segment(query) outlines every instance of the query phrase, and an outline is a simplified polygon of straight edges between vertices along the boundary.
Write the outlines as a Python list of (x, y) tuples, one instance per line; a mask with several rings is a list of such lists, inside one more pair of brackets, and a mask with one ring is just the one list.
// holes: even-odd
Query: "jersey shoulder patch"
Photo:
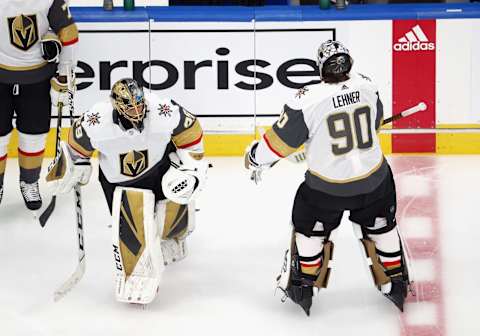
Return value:
[(98, 137), (102, 137), (107, 136), (109, 132), (107, 130), (112, 128), (113, 120), (112, 116), (113, 110), (112, 105), (108, 102), (99, 102), (82, 115), (82, 125), (85, 130), (90, 138), (94, 139)]
[(145, 98), (148, 110), (148, 117), (151, 123), (152, 131), (157, 132), (161, 132), (166, 131), (171, 133), (178, 123), (180, 118), (179, 114), (178, 107), (171, 103), (171, 99), (161, 98), (154, 94), (150, 93), (146, 93)]

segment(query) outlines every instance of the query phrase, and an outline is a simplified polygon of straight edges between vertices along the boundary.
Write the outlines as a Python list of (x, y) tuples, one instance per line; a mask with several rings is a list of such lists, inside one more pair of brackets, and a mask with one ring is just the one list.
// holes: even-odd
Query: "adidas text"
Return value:
[(395, 43), (392, 48), (396, 51), (420, 51), (435, 50), (435, 44), (432, 42), (405, 42), (401, 43)]

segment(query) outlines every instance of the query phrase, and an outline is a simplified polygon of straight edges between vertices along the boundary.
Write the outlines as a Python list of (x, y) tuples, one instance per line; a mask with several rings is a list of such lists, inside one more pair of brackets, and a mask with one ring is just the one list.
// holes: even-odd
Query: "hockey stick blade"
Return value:
[(54, 195), (51, 200), (47, 207), (41, 214), (39, 217), (40, 226), (43, 228), (53, 212), (55, 208), (56, 199), (56, 195)]
[(79, 263), (74, 273), (54, 292), (54, 302), (58, 302), (61, 299), (69, 292), (75, 287), (82, 278), (85, 272), (86, 265), (85, 258), (82, 258), (82, 259)]

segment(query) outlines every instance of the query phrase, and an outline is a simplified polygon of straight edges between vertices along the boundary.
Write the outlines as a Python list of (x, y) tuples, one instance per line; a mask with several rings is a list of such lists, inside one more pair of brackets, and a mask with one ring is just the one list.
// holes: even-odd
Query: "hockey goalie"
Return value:
[(174, 101), (144, 92), (135, 80), (126, 77), (113, 84), (109, 101), (98, 103), (73, 123), (66, 142), (62, 142), (60, 153), (49, 170), (47, 181), (54, 189), (54, 194), (67, 193), (77, 184), (87, 184), (91, 174), (90, 159), (95, 150), (99, 152), (99, 180), (112, 216), (113, 250), (113, 259), (116, 281), (116, 297), (118, 301), (142, 304), (149, 304), (156, 296), (165, 266), (183, 259), (187, 254), (186, 238), (193, 231), (195, 222), (195, 208), (194, 201), (203, 187), (209, 165), (203, 157), (203, 131), (196, 117)]

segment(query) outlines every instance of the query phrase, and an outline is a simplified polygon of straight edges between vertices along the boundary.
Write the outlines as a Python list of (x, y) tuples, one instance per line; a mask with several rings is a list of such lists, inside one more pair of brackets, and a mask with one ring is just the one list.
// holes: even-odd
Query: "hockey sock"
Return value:
[(297, 232), (295, 233), (295, 237), (297, 249), (299, 255), (299, 259), (301, 271), (304, 275), (314, 276), (318, 275), (320, 268), (322, 264), (323, 240), (325, 238), (316, 236), (308, 237), (302, 234)]
[(38, 181), (44, 154), (44, 150), (46, 134), (32, 135), (19, 132), (19, 145), (18, 149), (20, 173), (20, 180), (30, 184)]

